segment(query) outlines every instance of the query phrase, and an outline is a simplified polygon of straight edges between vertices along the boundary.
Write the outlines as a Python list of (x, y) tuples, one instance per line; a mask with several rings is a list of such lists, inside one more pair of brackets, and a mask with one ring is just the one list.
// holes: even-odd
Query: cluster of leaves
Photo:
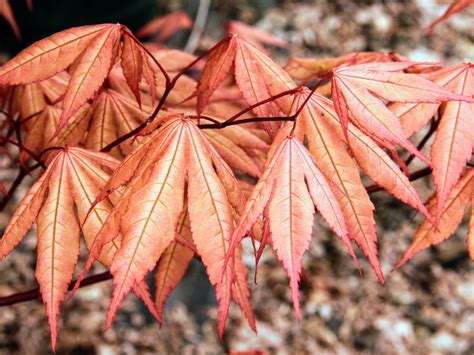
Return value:
[[(37, 278), (50, 325), (53, 349), (56, 342), (58, 312), (73, 279), (82, 234), (90, 254), (74, 289), (78, 288), (96, 259), (109, 269), (113, 278), (114, 288), (105, 326), (109, 327), (123, 299), (133, 291), (160, 322), (165, 301), (184, 275), (194, 256), (204, 264), (210, 281), (216, 290), (219, 315), (218, 335), (222, 335), (232, 300), (240, 307), (253, 330), (256, 323), (249, 300), (248, 271), (242, 259), (241, 239), (250, 236), (257, 263), (265, 246), (269, 243), (288, 274), (296, 316), (300, 315), (298, 288), (303, 254), (310, 246), (314, 214), (316, 209), (358, 263), (352, 240), (367, 258), (381, 283), (385, 281), (377, 254), (377, 239), (373, 205), (368, 194), (380, 188), (417, 210), (425, 217), (399, 266), (420, 251), (449, 237), (457, 228), (474, 193), (474, 170), (469, 162), (474, 144), (473, 120), (474, 66), (468, 63), (450, 67), (437, 63), (415, 63), (394, 53), (357, 53), (338, 58), (320, 59), (293, 58), (284, 70), (268, 56), (262, 45), (285, 45), (283, 41), (239, 23), (229, 25), (230, 34), (199, 57), (155, 44), (143, 44), (125, 27), (118, 24), (105, 24), (68, 29), (37, 42), (0, 67), (2, 119), (2, 147), (9, 143), (19, 148), (19, 177), (9, 191), (10, 196), (23, 177), (38, 167), (44, 169), (17, 208), (0, 241), (0, 260), (19, 244), (33, 224), (37, 223)], [(432, 173), (436, 190), (425, 205), (410, 181)], [(156, 20), (141, 32), (146, 35), (158, 30), (167, 39), (169, 18)], [(431, 128), (417, 147), (408, 139), (431, 122)], [(436, 133), (429, 158), (419, 151), (432, 133)], [(474, 259), (474, 222), (472, 218), (467, 245), (470, 254)], [(415, 157), (427, 165), (424, 169), (410, 173), (408, 166)], [(144, 279), (152, 270), (155, 276), (154, 299)], [(369, 187), (362, 183), (360, 171), (377, 185)], [(189, 26), (180, 13), (175, 30)], [(408, 159), (402, 160), (399, 148), (409, 153)]]

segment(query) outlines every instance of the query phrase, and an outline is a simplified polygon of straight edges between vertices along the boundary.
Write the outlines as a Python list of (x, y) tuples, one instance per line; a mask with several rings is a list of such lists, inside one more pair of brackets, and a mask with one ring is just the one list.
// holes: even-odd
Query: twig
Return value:
[(20, 169), (18, 174), (8, 191), (8, 194), (4, 196), (0, 202), (0, 212), (4, 212), (3, 211), (12, 197), (14, 193), (23, 180), (27, 174), (25, 169)]
[(239, 117), (255, 108), (267, 103), (272, 102), (279, 98), (292, 94), (299, 88), (297, 86), (296, 88), (284, 91), (280, 93), (258, 102), (242, 110), (225, 121), (226, 122), (232, 122), (236, 120)]
[(3, 140), (10, 144), (11, 144), (19, 148), (20, 151), (24, 151), (34, 159), (38, 164), (45, 169), (47, 168), (46, 166), (39, 156), (37, 155), (29, 149), (24, 146), (20, 143), (14, 141), (6, 137), (0, 136), (0, 141)]
[(200, 0), (198, 9), (192, 30), (187, 42), (183, 50), (188, 53), (194, 53), (201, 37), (206, 24), (209, 11), (210, 4), (210, 0)]
[[(40, 298), (40, 294), (39, 287), (25, 292), (17, 293), (8, 296), (0, 297), (0, 307), (5, 306), (11, 305), (28, 301), (33, 300)], [(98, 274), (92, 275), (88, 277), (83, 280), (79, 287), (83, 287), (111, 279), (112, 276), (109, 271)], [(69, 283), (68, 290), (70, 291), (74, 286), (77, 280), (74, 280)]]
[[(422, 139), (417, 146), (417, 150), (420, 151), (425, 145), (431, 137), (436, 131), (438, 127), (439, 123), (439, 120), (433, 120), (428, 131)], [(407, 159), (405, 162), (406, 167), (407, 166), (412, 162), (415, 157), (412, 153)]]
[[(431, 173), (431, 169), (430, 167), (426, 167), (411, 173), (408, 177), (409, 181), (413, 181), (426, 176), (430, 174)], [(383, 187), (380, 186), (376, 184), (367, 187), (366, 190), (369, 194), (379, 191), (383, 190)]]
[[(248, 118), (236, 121), (228, 121), (218, 122), (211, 124), (199, 124), (198, 127), (202, 129), (221, 129), (230, 126), (243, 124), (248, 123), (266, 121), (264, 122), (279, 121), (294, 121), (294, 116), (281, 116), (279, 117), (256, 117)], [(208, 117), (200, 116), (192, 116), (191, 118), (209, 119)]]

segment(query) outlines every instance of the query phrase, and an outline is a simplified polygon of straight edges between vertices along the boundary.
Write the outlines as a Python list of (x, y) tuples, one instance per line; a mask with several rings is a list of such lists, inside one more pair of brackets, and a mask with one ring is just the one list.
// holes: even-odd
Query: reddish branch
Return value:
[(254, 117), (240, 120), (236, 121), (222, 121), (224, 122), (217, 121), (209, 117), (204, 116), (191, 116), (191, 118), (196, 118), (212, 120), (215, 123), (209, 124), (199, 124), (198, 127), (202, 129), (219, 129), (224, 128), (230, 126), (248, 123), (257, 122), (261, 122), (266, 121), (264, 122), (279, 121), (294, 121), (294, 116), (267, 117)]
[(6, 137), (0, 136), (0, 141), (4, 141), (17, 147), (18, 147), (20, 151), (24, 151), (31, 157), (42, 167), (45, 169), (46, 169), (46, 165), (42, 162), (41, 158), (29, 149), (24, 146), (19, 142), (16, 142)]
[[(433, 119), (433, 120), (430, 125), (430, 127), (428, 131), (422, 139), (417, 146), (417, 150), (420, 151), (425, 145), (436, 131), (438, 127), (439, 123), (439, 119)], [(405, 160), (405, 165), (408, 166), (414, 158), (415, 157), (412, 153), (406, 161)]]
[[(17, 293), (12, 295), (4, 297), (0, 297), (0, 307), (28, 301), (40, 298), (40, 292), (39, 287), (25, 292)], [(79, 287), (81, 287), (93, 284), (107, 280), (113, 278), (109, 271), (93, 275), (84, 279)], [(72, 290), (77, 280), (72, 280), (69, 285), (68, 290)]]
[[(407, 178), (411, 181), (413, 181), (423, 177), (428, 176), (431, 172), (431, 168), (429, 167), (425, 167), (410, 174)], [(383, 190), (383, 187), (380, 186), (376, 184), (369, 186), (366, 189), (369, 194), (372, 193)]]
[(13, 182), (7, 193), (0, 202), (0, 212), (2, 212), (5, 208), (8, 203), (16, 190), (23, 180), (27, 174), (26, 170), (24, 169), (20, 169), (17, 176)]

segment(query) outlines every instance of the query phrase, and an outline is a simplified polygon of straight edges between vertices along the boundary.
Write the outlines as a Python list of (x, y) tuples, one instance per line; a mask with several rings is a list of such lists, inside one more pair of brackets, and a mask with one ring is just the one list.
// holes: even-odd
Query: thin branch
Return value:
[[(427, 176), (431, 173), (431, 169), (430, 167), (426, 167), (411, 173), (408, 177), (409, 181), (413, 181), (423, 177)], [(373, 184), (373, 185), (366, 187), (366, 191), (370, 194), (379, 191), (383, 190), (383, 187), (380, 186), (376, 184)]]
[(29, 121), (35, 117), (43, 112), (44, 111), (39, 111), (37, 112), (32, 114), (20, 120), (20, 125), (22, 125)]
[[(417, 146), (417, 150), (420, 152), (432, 136), (436, 131), (438, 127), (439, 123), (439, 120), (433, 120), (428, 131), (422, 139)], [(412, 162), (415, 157), (412, 153), (405, 162), (406, 167), (407, 166)]]
[[(11, 305), (28, 301), (38, 299), (40, 298), (40, 294), (39, 287), (25, 292), (17, 293), (8, 296), (0, 297), (0, 307)], [(92, 275), (88, 277), (83, 280), (79, 287), (83, 287), (111, 279), (112, 276), (109, 271), (98, 274)], [(72, 290), (77, 280), (74, 280), (69, 283), (68, 290)]]
[[(211, 124), (202, 124), (198, 125), (199, 128), (204, 129), (221, 129), (230, 126), (248, 123), (259, 122), (266, 121), (264, 122), (279, 121), (294, 121), (294, 116), (281, 116), (279, 117), (256, 117), (248, 118), (236, 121), (227, 121), (219, 122)], [(193, 116), (193, 118), (198, 118), (198, 116)], [(201, 115), (200, 118), (204, 118)]]
[(299, 87), (296, 87), (296, 88), (284, 91), (278, 94), (272, 96), (264, 100), (258, 102), (244, 109), (231, 117), (224, 122), (232, 122), (236, 120), (239, 117), (255, 108), (267, 103), (272, 102), (279, 98), (283, 97), (287, 95), (293, 94)]
[(4, 212), (3, 211), (7, 205), (14, 194), (14, 193), (25, 177), (28, 175), (26, 169), (21, 168), (18, 174), (8, 191), (8, 194), (4, 196), (0, 202), (0, 212)]
[(37, 155), (29, 149), (24, 146), (20, 143), (14, 141), (6, 137), (0, 136), (0, 141), (3, 140), (8, 143), (13, 145), (19, 148), (20, 151), (24, 151), (34, 159), (38, 164), (45, 169), (47, 168), (47, 167), (38, 155)]
[(210, 0), (200, 0), (199, 5), (193, 27), (191, 33), (185, 46), (184, 51), (188, 53), (194, 53), (196, 49), (203, 32), (204, 28), (206, 24), (209, 11), (210, 4)]

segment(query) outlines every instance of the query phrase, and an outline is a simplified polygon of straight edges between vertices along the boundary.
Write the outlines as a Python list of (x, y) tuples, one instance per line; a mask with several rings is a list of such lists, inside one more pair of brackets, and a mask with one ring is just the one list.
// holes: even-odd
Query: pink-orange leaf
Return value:
[(123, 39), (123, 47), (121, 57), (121, 65), (123, 69), (123, 72), (129, 86), (135, 96), (136, 99), (139, 104), (141, 103), (139, 88), (139, 84), (141, 80), (143, 70), (144, 62), (142, 50), (136, 43), (129, 35), (125, 35)]
[(0, 84), (6, 84), (13, 85), (25, 83), (30, 83), (49, 78), (67, 68), (90, 44), (99, 34), (109, 30), (112, 25), (106, 24), (101, 25), (83, 26), (69, 29), (55, 34), (37, 42), (25, 49), (12, 59), (0, 68)]
[(87, 100), (93, 96), (102, 85), (112, 66), (118, 48), (118, 44), (121, 33), (121, 29), (120, 25), (111, 26), (103, 31), (90, 42), (85, 50), (77, 60), (62, 104), (63, 110), (57, 130), (58, 133), (64, 126), (68, 120)]
[[(130, 207), (123, 212), (120, 227), (123, 234), (122, 243), (111, 265), (111, 271), (114, 276), (114, 291), (107, 318), (107, 327), (109, 326), (121, 302), (136, 283), (142, 281), (146, 275), (155, 265), (160, 256), (172, 241), (176, 230), (179, 215), (183, 207), (184, 189), (184, 176), (183, 171), (186, 165), (185, 149), (187, 140), (186, 128), (182, 126), (174, 130), (170, 143), (157, 164), (148, 168), (145, 174), (136, 178), (132, 183), (127, 203)], [(141, 206), (138, 211), (131, 206)]]
[[(446, 203), (439, 221), (437, 229), (429, 222), (425, 220), (419, 227), (415, 234), (414, 240), (401, 259), (395, 267), (398, 268), (404, 264), (415, 255), (421, 251), (433, 245), (435, 245), (447, 239), (455, 232), (462, 220), (467, 204), (471, 201), (474, 189), (474, 169), (471, 168), (465, 172), (463, 176), (452, 190)], [(431, 213), (435, 212), (437, 208), (436, 196), (433, 194), (430, 199), (429, 204)], [(469, 242), (467, 250), (472, 251), (469, 247)]]
[(256, 46), (262, 49), (262, 45), (265, 44), (280, 47), (289, 47), (287, 42), (268, 32), (262, 30), (256, 27), (247, 25), (247, 24), (237, 21), (229, 21), (227, 25), (229, 34), (235, 34)]
[[(374, 207), (361, 181), (357, 167), (345, 148), (343, 137), (335, 130), (329, 126), (326, 121), (320, 118), (320, 114), (323, 109), (318, 107), (317, 101), (312, 99), (302, 111), (298, 121), (308, 141), (309, 149), (317, 164), (332, 180), (337, 187), (334, 192), (343, 212), (350, 238), (356, 242), (359, 247), (367, 257), (381, 283), (384, 281), (380, 263), (377, 257), (377, 240), (374, 216)], [(314, 97), (320, 97), (316, 93)]]
[[(436, 220), (439, 220), (441, 214), (448, 197), (452, 189), (459, 179), (463, 169), (467, 162), (471, 158), (474, 145), (474, 114), (473, 105), (462, 101), (450, 101), (443, 105), (441, 109), (441, 118), (434, 142), (431, 148), (431, 158), (434, 166), (433, 173), (434, 182), (437, 188), (438, 204), (436, 212)], [(452, 78), (446, 86), (458, 94), (467, 95), (474, 95), (474, 66), (469, 64), (459, 66), (448, 72)]]
[(437, 19), (429, 26), (427, 30), (429, 33), (433, 30), (435, 26), (442, 22), (446, 20), (450, 17), (462, 11), (470, 6), (474, 4), (474, 0), (453, 0), (452, 2), (445, 12), (441, 17)]
[[(156, 291), (155, 292), (155, 303), (157, 310), (160, 315), (162, 314), (164, 305), (168, 297), (172, 291), (178, 284), (184, 276), (189, 264), (194, 256), (194, 251), (188, 247), (175, 240), (167, 248), (162, 255), (157, 265), (155, 276)], [(180, 219), (177, 230), (178, 235), (192, 245), (192, 236), (189, 223), (189, 219), (187, 215), (187, 210), (185, 210), (180, 217)]]
[(236, 42), (234, 37), (230, 36), (215, 47), (210, 54), (202, 72), (196, 91), (198, 96), (197, 113), (201, 114), (214, 91), (220, 86), (230, 70), (235, 56), (236, 48)]
[(315, 205), (333, 230), (343, 239), (355, 258), (347, 236), (347, 230), (339, 204), (323, 174), (319, 171), (307, 150), (294, 137), (288, 137), (283, 139), (275, 149), (268, 162), (262, 177), (257, 184), (248, 200), (238, 225), (232, 236), (231, 253), (268, 205), (268, 216), (273, 248), (287, 271), (289, 276), (296, 316), (300, 317), (298, 289), (303, 254), (309, 247), (312, 232), (313, 216)]
[(157, 39), (160, 43), (164, 41), (180, 30), (190, 28), (192, 27), (192, 21), (186, 12), (178, 11), (162, 17), (158, 17), (152, 20), (143, 27), (143, 28), (138, 31), (137, 36), (141, 38), (153, 35), (158, 32), (160, 33)]

